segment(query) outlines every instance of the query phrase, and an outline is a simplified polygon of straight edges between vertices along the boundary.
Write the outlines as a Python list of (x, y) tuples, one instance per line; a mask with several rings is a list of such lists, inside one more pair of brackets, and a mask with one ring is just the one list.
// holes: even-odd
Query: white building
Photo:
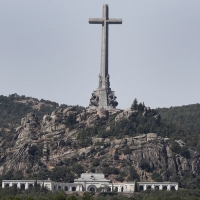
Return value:
[[(134, 193), (135, 189), (135, 182), (119, 183), (113, 183), (109, 180), (105, 178), (104, 174), (96, 173), (83, 173), (80, 178), (74, 180), (74, 183), (55, 182), (50, 180), (37, 180), (37, 185), (38, 184), (47, 188), (52, 191), (59, 190), (63, 190), (67, 192), (70, 191), (80, 191), (78, 192), (87, 191), (92, 191), (96, 192), (98, 188), (101, 192), (115, 192)], [(178, 183), (172, 182), (138, 182), (137, 184), (138, 190), (154, 189), (165, 190), (178, 190)], [(33, 187), (36, 181), (36, 180), (2, 180), (2, 188), (15, 186), (21, 189), (27, 189)]]
[(105, 178), (104, 174), (97, 173), (91, 174), (93, 173), (83, 173), (80, 178), (74, 180), (74, 183), (81, 184), (82, 184), (83, 188), (83, 191), (97, 191), (98, 188), (102, 188), (102, 191), (109, 192), (113, 191), (118, 192), (133, 193), (135, 190), (135, 182), (121, 183), (113, 183), (109, 180)]
[(167, 191), (174, 190), (178, 190), (178, 183), (176, 182), (138, 182), (137, 185), (137, 187), (139, 191), (144, 190), (150, 189), (159, 190), (169, 190)]
[[(56, 182), (49, 180), (37, 180), (37, 184), (38, 184), (42, 187), (43, 186), (47, 188), (52, 191), (58, 190), (71, 191), (82, 191), (82, 186), (81, 184), (67, 183), (60, 182)], [(33, 187), (36, 181), (36, 180), (2, 180), (2, 188), (15, 186), (21, 189), (28, 189)]]

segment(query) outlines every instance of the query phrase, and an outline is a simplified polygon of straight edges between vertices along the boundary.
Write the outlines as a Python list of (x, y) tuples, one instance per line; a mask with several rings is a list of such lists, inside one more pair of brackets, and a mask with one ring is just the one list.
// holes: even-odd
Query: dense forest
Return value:
[(184, 129), (188, 129), (192, 132), (200, 133), (200, 104), (198, 103), (196, 104), (194, 104), (181, 106), (166, 108), (159, 108), (155, 109), (161, 114), (163, 120), (176, 124)]

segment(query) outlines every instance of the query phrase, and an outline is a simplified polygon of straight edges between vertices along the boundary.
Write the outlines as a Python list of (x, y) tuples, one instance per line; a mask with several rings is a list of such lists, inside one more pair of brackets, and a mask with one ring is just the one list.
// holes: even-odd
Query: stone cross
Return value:
[(90, 24), (102, 24), (102, 35), (101, 52), (101, 62), (100, 75), (99, 79), (100, 77), (102, 84), (101, 86), (102, 88), (107, 87), (108, 84), (106, 84), (106, 77), (108, 77), (108, 25), (111, 24), (122, 24), (122, 19), (114, 19), (110, 18), (109, 20), (109, 9), (107, 4), (104, 4), (103, 7), (103, 11), (102, 18), (90, 18), (89, 21)]
[(101, 54), (101, 65), (99, 77), (99, 86), (97, 90), (93, 91), (92, 96), (90, 100), (90, 103), (89, 108), (92, 109), (103, 109), (101, 108), (108, 110), (116, 109), (116, 105), (117, 107), (118, 103), (116, 100), (115, 92), (111, 90), (110, 86), (108, 70), (108, 32), (109, 24), (122, 24), (122, 19), (114, 19), (110, 18), (109, 20), (108, 5), (104, 3), (103, 8), (103, 14), (102, 18), (93, 18), (89, 19), (89, 23), (92, 24), (101, 24), (102, 26), (102, 33)]

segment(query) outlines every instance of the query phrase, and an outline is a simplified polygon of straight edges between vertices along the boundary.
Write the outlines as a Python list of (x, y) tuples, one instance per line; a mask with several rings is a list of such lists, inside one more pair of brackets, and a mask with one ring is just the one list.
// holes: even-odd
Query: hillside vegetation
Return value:
[(82, 195), (78, 194), (79, 193), (70, 194), (66, 194), (62, 191), (54, 192), (49, 191), (43, 187), (41, 188), (37, 186), (32, 187), (34, 188), (24, 191), (25, 190), (20, 190), (16, 188), (9, 188), (1, 189), (0, 187), (0, 199), (5, 200), (59, 200), (199, 200), (200, 198), (200, 191), (199, 189), (193, 190), (184, 189), (177, 191), (147, 191), (139, 193), (135, 192), (137, 193), (127, 196), (120, 194), (109, 192), (111, 193), (105, 194), (106, 193), (102, 194), (101, 193), (97, 194), (86, 192)]
[[(132, 181), (178, 181), (180, 188), (197, 189), (200, 183), (200, 137), (198, 132), (191, 128), (185, 127), (178, 123), (179, 118), (174, 115), (177, 121), (170, 119), (169, 115), (163, 116), (162, 109), (153, 109), (146, 107), (144, 103), (140, 103), (135, 99), (130, 109), (124, 110), (118, 110), (111, 112), (104, 110), (87, 110), (83, 107), (79, 106), (58, 105), (57, 103), (13, 94), (8, 97), (0, 96), (0, 124), (1, 128), (0, 147), (0, 169), (1, 179), (45, 179), (49, 178), (55, 181), (61, 181), (72, 182), (84, 172), (103, 173), (111, 180), (115, 182)], [(190, 122), (189, 120), (194, 118), (186, 118), (187, 123), (194, 123), (195, 127), (195, 121)]]
[(200, 104), (190, 104), (192, 105), (187, 105), (174, 107), (166, 108), (159, 108), (155, 109), (161, 114), (163, 120), (169, 122), (171, 122), (178, 125), (180, 127), (184, 129), (188, 129), (192, 132), (200, 133)]
[[(8, 96), (5, 96), (1, 95), (0, 98), (0, 137), (7, 140), (8, 141), (12, 140), (14, 135), (15, 135), (15, 131), (16, 127), (20, 126), (21, 122), (21, 119), (27, 115), (27, 113), (31, 113), (32, 112), (36, 114), (40, 121), (42, 118), (45, 114), (53, 112), (56, 108), (66, 108), (69, 106), (64, 104), (60, 105), (58, 103), (43, 99), (39, 100), (36, 98), (31, 97), (27, 97), (24, 95), (21, 96), (17, 94), (13, 94)], [(79, 106), (75, 106), (77, 109), (82, 111), (84, 108)]]

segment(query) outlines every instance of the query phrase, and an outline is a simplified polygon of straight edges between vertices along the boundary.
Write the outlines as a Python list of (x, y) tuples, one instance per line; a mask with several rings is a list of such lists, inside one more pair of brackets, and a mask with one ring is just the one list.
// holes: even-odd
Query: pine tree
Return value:
[(135, 98), (131, 106), (131, 110), (137, 110), (138, 108), (138, 103), (137, 98)]

